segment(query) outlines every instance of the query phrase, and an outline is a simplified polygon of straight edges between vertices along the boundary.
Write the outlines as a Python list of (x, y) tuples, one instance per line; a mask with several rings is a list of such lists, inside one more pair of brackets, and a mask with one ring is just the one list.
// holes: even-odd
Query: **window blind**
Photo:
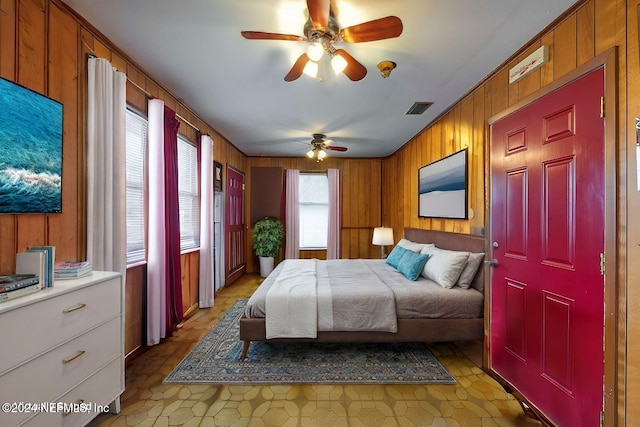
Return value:
[(127, 108), (126, 119), (126, 212), (127, 234), (127, 265), (145, 260), (145, 227), (144, 208), (145, 202), (144, 185), (147, 136), (147, 119)]
[(200, 230), (199, 223), (199, 206), (197, 180), (198, 173), (197, 148), (193, 145), (183, 136), (179, 134), (178, 139), (178, 187), (180, 230), (181, 251), (197, 248), (199, 247), (199, 234)]
[(300, 249), (322, 249), (327, 247), (328, 226), (329, 198), (328, 178), (326, 174), (317, 174), (301, 173), (299, 177), (299, 211), (300, 245)]

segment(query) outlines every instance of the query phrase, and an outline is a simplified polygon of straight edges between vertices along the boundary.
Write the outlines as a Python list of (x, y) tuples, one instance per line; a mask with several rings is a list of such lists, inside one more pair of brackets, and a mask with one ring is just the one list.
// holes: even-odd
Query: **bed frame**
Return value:
[[(317, 338), (287, 338), (269, 339), (270, 342), (444, 342), (482, 340), (484, 336), (484, 321), (481, 317), (470, 319), (447, 319), (443, 318), (433, 319), (398, 319), (396, 333), (387, 332), (349, 331), (318, 331)], [(411, 228), (405, 228), (404, 237), (409, 240), (424, 243), (434, 243), (438, 248), (476, 252), (485, 252), (485, 237), (481, 236)], [(247, 318), (244, 314), (240, 319), (240, 340), (244, 341), (244, 345), (241, 360), (245, 359), (251, 341), (266, 341), (265, 318)], [(473, 280), (471, 286), (484, 294), (484, 263)]]

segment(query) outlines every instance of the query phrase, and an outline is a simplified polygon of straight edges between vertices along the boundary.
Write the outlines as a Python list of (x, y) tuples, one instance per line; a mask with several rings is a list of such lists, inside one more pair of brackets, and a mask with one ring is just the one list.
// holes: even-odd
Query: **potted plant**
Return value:
[(266, 217), (256, 222), (253, 231), (253, 248), (260, 261), (260, 273), (262, 277), (266, 277), (274, 268), (274, 258), (278, 253), (282, 239), (284, 236), (284, 227), (281, 221), (276, 218), (270, 217)]

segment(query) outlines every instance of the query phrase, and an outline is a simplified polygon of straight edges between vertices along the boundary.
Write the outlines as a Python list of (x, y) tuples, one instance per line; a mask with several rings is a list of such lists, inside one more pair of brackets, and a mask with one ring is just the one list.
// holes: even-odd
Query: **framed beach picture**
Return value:
[(468, 219), (467, 194), (467, 148), (441, 159), (422, 167), (418, 170), (418, 213), (420, 217)]
[(62, 167), (63, 104), (6, 79), (0, 78), (0, 154), (0, 213), (60, 213), (62, 209), (61, 193)]

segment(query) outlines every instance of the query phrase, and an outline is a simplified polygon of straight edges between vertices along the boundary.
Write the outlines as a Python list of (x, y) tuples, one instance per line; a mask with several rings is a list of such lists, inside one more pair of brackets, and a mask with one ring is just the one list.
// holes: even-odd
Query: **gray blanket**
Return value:
[(397, 321), (395, 297), (393, 291), (376, 275), (372, 271), (367, 263), (362, 260), (349, 260), (339, 259), (318, 263), (318, 295), (319, 317), (318, 329), (326, 331), (374, 331), (397, 332)]
[[(364, 260), (330, 260), (317, 262), (317, 288), (315, 294), (310, 292), (309, 298), (317, 298), (317, 315), (318, 331), (374, 331), (397, 332), (396, 302), (393, 291), (375, 274)], [(287, 277), (291, 275), (291, 262), (283, 261), (265, 280), (249, 301), (246, 312), (248, 317), (263, 317), (267, 314), (263, 303), (272, 287), (279, 288), (278, 281), (283, 270), (288, 272)], [(278, 291), (287, 299), (286, 292)]]

